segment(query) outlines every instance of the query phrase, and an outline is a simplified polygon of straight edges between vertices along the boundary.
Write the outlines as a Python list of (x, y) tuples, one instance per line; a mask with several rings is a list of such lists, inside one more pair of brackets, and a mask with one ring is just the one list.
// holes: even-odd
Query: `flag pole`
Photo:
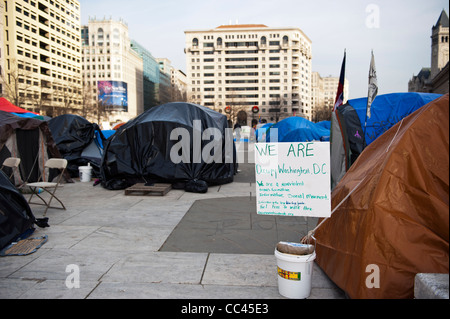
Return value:
[(343, 104), (344, 98), (344, 89), (346, 60), (346, 49), (344, 49), (344, 56), (341, 68), (338, 86), (335, 102), (332, 112), (334, 112), (339, 106)]
[(369, 71), (368, 95), (367, 99), (366, 112), (364, 128), (363, 132), (364, 134), (364, 148), (367, 146), (366, 137), (367, 122), (369, 118), (370, 120), (371, 114), (371, 106), (377, 95), (378, 91), (377, 77), (375, 65), (373, 50), (371, 52), (371, 59)]

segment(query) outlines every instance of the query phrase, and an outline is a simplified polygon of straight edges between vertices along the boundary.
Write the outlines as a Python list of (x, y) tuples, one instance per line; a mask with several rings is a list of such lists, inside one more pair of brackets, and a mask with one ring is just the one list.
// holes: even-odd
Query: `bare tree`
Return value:
[(44, 86), (47, 84), (41, 83), (42, 84), (35, 89), (37, 89), (33, 96), (33, 100), (32, 100), (36, 111), (40, 113), (40, 114), (47, 115), (47, 110), (50, 108), (49, 101), (51, 101), (49, 97), (51, 95), (48, 90), (52, 90), (50, 84), (50, 87)]
[(276, 95), (278, 96), (273, 96), (269, 102), (270, 107), (269, 109), (269, 113), (275, 117), (275, 122), (277, 122), (283, 117), (289, 116), (287, 115), (289, 114), (283, 110), (288, 107), (287, 104), (288, 100), (284, 97), (280, 95)]
[(227, 91), (226, 98), (226, 110), (228, 110), (229, 111), (225, 113), (228, 115), (229, 122), (230, 121), (233, 123), (241, 122), (238, 124), (246, 124), (248, 123), (243, 123), (242, 119), (238, 118), (238, 114), (244, 114), (240, 112), (244, 111), (246, 115), (247, 113), (248, 106), (244, 105), (242, 100), (243, 96), (239, 94), (234, 90), (229, 90), (231, 91)]
[(329, 107), (325, 106), (320, 106), (322, 107), (318, 107), (313, 110), (313, 114), (312, 119), (315, 123), (326, 120), (331, 120), (331, 110)]
[(170, 88), (170, 100), (173, 102), (180, 102), (187, 101), (186, 93), (181, 91), (175, 84), (172, 84)]
[(4, 92), (5, 97), (12, 103), (20, 108), (24, 104), (28, 96), (32, 97), (34, 92), (32, 78), (33, 73), (30, 67), (18, 62), (15, 60), (11, 60), (8, 64), (8, 70), (1, 74), (1, 79), (2, 85)]
[(81, 116), (92, 122), (100, 123), (100, 120), (107, 115), (106, 111), (106, 107), (104, 106), (102, 102), (97, 101), (96, 94), (96, 87), (88, 81), (82, 81), (81, 98), (81, 104), (82, 102), (80, 113)]

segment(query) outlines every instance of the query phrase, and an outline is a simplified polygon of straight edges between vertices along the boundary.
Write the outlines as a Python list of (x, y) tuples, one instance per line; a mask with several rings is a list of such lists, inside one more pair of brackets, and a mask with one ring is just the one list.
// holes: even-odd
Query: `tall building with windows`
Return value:
[(169, 59), (165, 58), (158, 58), (156, 59), (159, 65), (160, 73), (160, 80), (158, 93), (160, 102), (160, 104), (164, 104), (170, 102), (171, 100), (171, 72), (173, 68)]
[(75, 112), (81, 108), (82, 101), (81, 94), (82, 87), (81, 76), (80, 6), (78, 0), (8, 0), (2, 2), (0, 9), (1, 29), (2, 33), (0, 37), (1, 84), (3, 96), (16, 105), (29, 110), (52, 116), (70, 112)]
[(143, 60), (143, 98), (144, 110), (148, 110), (152, 107), (159, 105), (159, 95), (160, 71), (158, 62), (149, 51), (137, 42), (135, 40), (131, 40), (131, 48), (139, 54)]
[(137, 52), (132, 50), (128, 32), (128, 27), (124, 21), (90, 19), (87, 26), (83, 26), (81, 31), (83, 60), (83, 74), (84, 92), (89, 93), (93, 92), (96, 101), (95, 110), (98, 114), (97, 121), (104, 120), (111, 122), (125, 122), (137, 116), (144, 111), (143, 90), (143, 59)]
[(6, 42), (4, 39), (4, 18), (3, 20), (4, 14), (4, 8), (5, 6), (4, 1), (0, 1), (0, 96), (3, 96), (3, 89), (4, 85), (3, 84), (5, 65), (4, 43)]
[(298, 28), (271, 28), (265, 25), (254, 25), (223, 25), (211, 30), (199, 30), (185, 31), (186, 74), (188, 87), (187, 92), (188, 101), (203, 105), (227, 114), (231, 122), (238, 122), (245, 125), (251, 125), (252, 120), (264, 120), (271, 122), (290, 116), (300, 116), (311, 119), (311, 81), (312, 41)]
[[(330, 76), (326, 77), (322, 77), (318, 72), (312, 72), (312, 79), (311, 88), (312, 92), (311, 97), (311, 109), (313, 115), (312, 120), (314, 120), (314, 116), (315, 112), (323, 108), (330, 110), (334, 107), (335, 102), (339, 83), (339, 77), (334, 77)], [(347, 78), (345, 78), (344, 83), (344, 99), (343, 103), (345, 104), (347, 102), (349, 95), (349, 82)]]

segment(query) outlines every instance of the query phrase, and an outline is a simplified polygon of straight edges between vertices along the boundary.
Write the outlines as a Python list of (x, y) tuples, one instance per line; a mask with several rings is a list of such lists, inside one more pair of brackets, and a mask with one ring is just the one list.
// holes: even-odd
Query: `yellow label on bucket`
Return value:
[(277, 266), (278, 271), (278, 275), (283, 278), (289, 280), (297, 281), (301, 281), (301, 272), (292, 272), (284, 270), (278, 267)]

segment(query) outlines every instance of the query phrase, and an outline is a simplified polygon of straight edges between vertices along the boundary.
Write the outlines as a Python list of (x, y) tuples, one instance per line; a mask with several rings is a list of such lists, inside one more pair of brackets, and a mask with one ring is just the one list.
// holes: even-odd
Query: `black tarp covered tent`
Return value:
[(227, 130), (227, 117), (206, 107), (190, 103), (175, 102), (161, 105), (148, 110), (119, 128), (115, 134), (108, 140), (104, 149), (101, 170), (103, 187), (110, 189), (120, 189), (130, 186), (137, 182), (165, 182), (174, 184), (181, 188), (188, 183), (200, 181), (209, 185), (233, 182), (234, 175), (237, 171), (236, 155), (231, 130)]
[[(81, 116), (70, 114), (64, 114), (49, 120), (49, 127), (58, 148), (61, 154), (68, 162), (67, 170), (71, 177), (79, 177), (79, 172), (78, 167), (90, 164), (93, 168), (93, 175), (99, 177), (100, 173), (101, 153), (100, 146), (95, 144), (96, 138), (96, 134), (100, 134), (100, 137), (105, 140), (98, 125), (90, 122)], [(90, 152), (85, 151), (89, 148)]]
[(4, 248), (19, 236), (28, 231), (33, 229), (33, 225), (36, 221), (34, 216), (26, 200), (23, 196), (14, 186), (9, 180), (7, 176), (0, 169), (0, 249)]

